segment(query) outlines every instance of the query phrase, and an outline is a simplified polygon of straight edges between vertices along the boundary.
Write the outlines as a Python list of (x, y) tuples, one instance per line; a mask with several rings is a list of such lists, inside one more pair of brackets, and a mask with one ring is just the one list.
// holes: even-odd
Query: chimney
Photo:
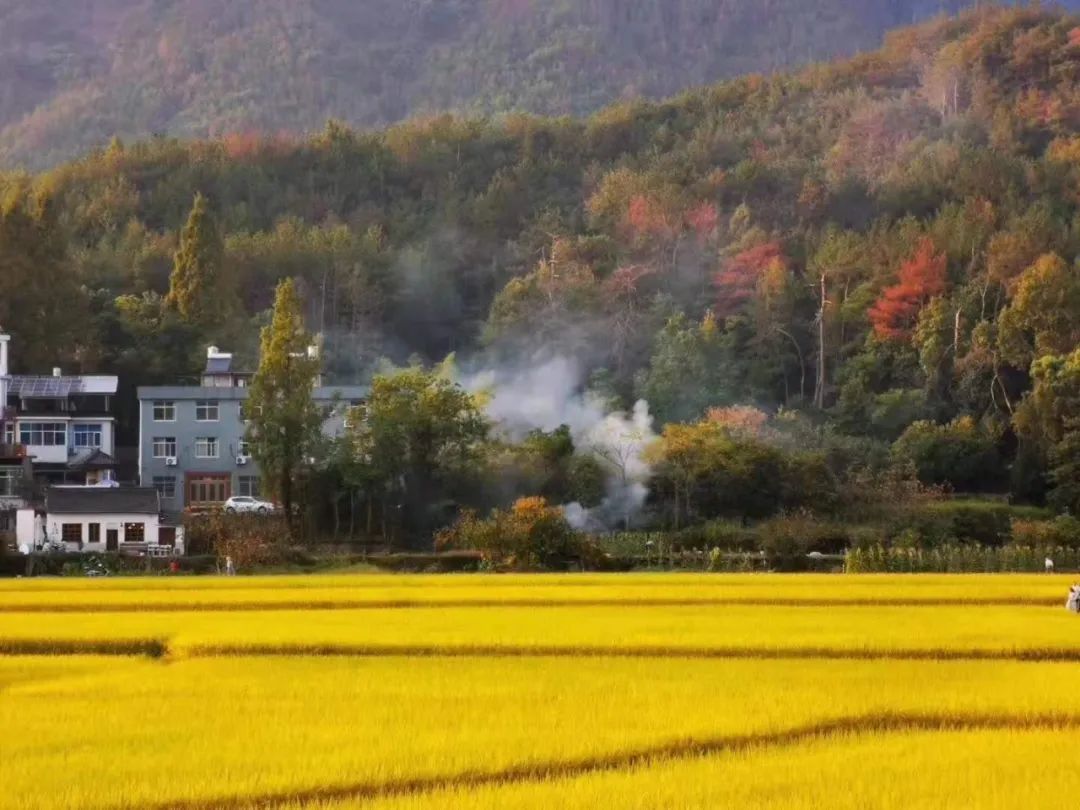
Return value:
[(212, 345), (207, 347), (207, 357), (212, 358), (216, 357), (220, 355), (220, 349), (216, 346)]
[(4, 424), (5, 414), (8, 404), (8, 387), (9, 383), (8, 379), (9, 369), (9, 348), (10, 336), (0, 332), (0, 442), (4, 442)]
[(62, 371), (60, 367), (53, 367), (52, 372), (53, 377), (62, 377)]

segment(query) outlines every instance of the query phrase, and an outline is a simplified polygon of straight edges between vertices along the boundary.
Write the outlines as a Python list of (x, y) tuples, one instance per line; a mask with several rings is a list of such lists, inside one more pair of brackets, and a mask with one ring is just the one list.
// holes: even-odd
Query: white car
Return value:
[(246, 513), (269, 514), (275, 512), (275, 506), (273, 503), (248, 496), (234, 496), (226, 500), (223, 507), (225, 512), (230, 513)]

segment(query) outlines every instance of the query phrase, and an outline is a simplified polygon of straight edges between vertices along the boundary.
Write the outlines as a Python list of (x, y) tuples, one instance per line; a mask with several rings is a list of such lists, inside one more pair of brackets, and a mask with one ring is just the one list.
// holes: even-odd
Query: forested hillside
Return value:
[[(1002, 491), (1079, 508), (1080, 414), (1080, 21), (1041, 10), (983, 11), (895, 32), (879, 52), (774, 78), (739, 79), (663, 102), (613, 106), (585, 120), (516, 117), (494, 120), (437, 117), (363, 135), (336, 124), (310, 139), (239, 137), (188, 143), (161, 140), (122, 145), (30, 179), (9, 177), (0, 219), (0, 323), (17, 337), (16, 364), (38, 369), (64, 362), (148, 383), (195, 371), (206, 342), (251, 349), (278, 279), (298, 278), (310, 327), (324, 332), (331, 376), (353, 380), (384, 358), (437, 360), (455, 350), (461, 363), (528, 365), (537, 358), (568, 355), (583, 363), (592, 388), (626, 407), (646, 398), (658, 422), (698, 424), (709, 409), (752, 405), (780, 423), (795, 417), (853, 441), (822, 450), (838, 470), (858, 451), (866, 461), (878, 452), (913, 465), (924, 483)], [(762, 428), (754, 413), (714, 410), (712, 419)]]
[(664, 97), (689, 87), (744, 73), (763, 72), (877, 47), (885, 29), (970, 4), (968, 0), (590, 0), (555, 3), (528, 0), (43, 0), (0, 1), (0, 162), (41, 168), (107, 143), (111, 137), (144, 138), (159, 134), (196, 138), (248, 131), (311, 133), (332, 117), (357, 125), (382, 125), (431, 111), (585, 114), (622, 97)]

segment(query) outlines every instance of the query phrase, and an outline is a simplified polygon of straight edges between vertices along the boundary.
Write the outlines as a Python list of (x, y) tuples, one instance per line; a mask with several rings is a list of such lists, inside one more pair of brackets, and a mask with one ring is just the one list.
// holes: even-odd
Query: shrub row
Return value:
[(1045, 570), (1045, 559), (1053, 559), (1057, 571), (1080, 571), (1080, 549), (1073, 547), (1051, 546), (1025, 546), (1009, 545), (998, 547), (971, 545), (948, 545), (930, 549), (889, 547), (878, 545), (867, 548), (854, 548), (847, 555), (844, 570), (848, 573), (952, 573), (1039, 572)]

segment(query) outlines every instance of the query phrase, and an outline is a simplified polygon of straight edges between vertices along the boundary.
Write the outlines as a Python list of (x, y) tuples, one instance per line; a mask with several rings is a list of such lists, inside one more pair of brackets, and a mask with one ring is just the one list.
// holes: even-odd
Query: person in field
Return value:
[(1069, 595), (1066, 604), (1066, 608), (1071, 612), (1080, 614), (1080, 585), (1075, 585), (1070, 588)]
[(1047, 557), (1044, 562), (1045, 566), (1045, 571), (1049, 574), (1054, 572), (1054, 562), (1051, 558)]

